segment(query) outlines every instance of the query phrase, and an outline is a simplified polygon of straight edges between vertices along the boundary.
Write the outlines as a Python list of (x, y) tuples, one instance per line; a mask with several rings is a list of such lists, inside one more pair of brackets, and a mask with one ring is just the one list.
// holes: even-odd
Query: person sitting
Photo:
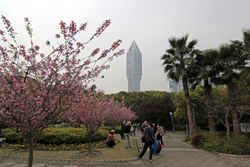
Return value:
[(115, 138), (114, 134), (115, 130), (111, 130), (111, 131), (107, 138), (106, 143), (107, 144), (109, 148), (113, 148), (114, 145), (115, 147)]
[(66, 123), (63, 122), (61, 126), (63, 128), (68, 127)]

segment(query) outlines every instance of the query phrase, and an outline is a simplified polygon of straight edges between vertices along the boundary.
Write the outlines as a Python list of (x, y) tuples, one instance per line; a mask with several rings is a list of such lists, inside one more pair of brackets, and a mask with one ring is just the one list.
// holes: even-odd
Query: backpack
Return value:
[(157, 148), (156, 153), (159, 153), (160, 152), (162, 148), (160, 143), (157, 139), (156, 142)]

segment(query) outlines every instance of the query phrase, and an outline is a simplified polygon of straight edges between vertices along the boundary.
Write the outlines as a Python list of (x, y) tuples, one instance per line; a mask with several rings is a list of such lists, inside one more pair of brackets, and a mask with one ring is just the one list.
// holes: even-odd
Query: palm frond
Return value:
[(171, 48), (176, 48), (177, 43), (177, 39), (173, 37), (170, 39), (168, 39), (170, 44)]
[(195, 47), (194, 46), (198, 43), (198, 40), (195, 39), (189, 42), (187, 47), (191, 49)]

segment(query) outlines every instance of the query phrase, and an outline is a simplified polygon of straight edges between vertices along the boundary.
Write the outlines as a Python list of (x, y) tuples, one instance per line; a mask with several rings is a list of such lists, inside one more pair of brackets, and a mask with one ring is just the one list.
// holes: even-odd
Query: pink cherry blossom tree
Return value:
[(126, 107), (124, 103), (124, 98), (120, 103), (119, 101), (114, 99), (115, 98), (111, 98), (110, 100), (109, 98), (108, 104), (109, 108), (107, 116), (105, 118), (105, 122), (106, 124), (111, 126), (112, 130), (113, 128), (114, 130), (116, 125), (121, 123), (124, 120), (134, 120), (138, 117), (135, 114), (131, 109)]
[(91, 139), (93, 135), (97, 133), (101, 125), (105, 123), (104, 119), (107, 113), (108, 112), (106, 112), (109, 107), (107, 101), (107, 100), (102, 93), (97, 93), (90, 90), (86, 93), (79, 91), (77, 96), (78, 98), (73, 101), (71, 101), (75, 104), (67, 111), (65, 115), (66, 117), (64, 120), (68, 121), (69, 124), (76, 126), (80, 126), (80, 124), (84, 124), (84, 128), (86, 128), (88, 137), (89, 139), (89, 152), (91, 152)]
[[(106, 20), (97, 30), (95, 34), (90, 39), (83, 43), (75, 40), (76, 35), (85, 30), (87, 24), (82, 24), (79, 28), (73, 20), (69, 25), (61, 21), (59, 25), (61, 30), (60, 34), (55, 35), (58, 41), (58, 46), (51, 46), (49, 40), (45, 43), (51, 48), (51, 52), (47, 54), (39, 53), (40, 47), (35, 44), (32, 38), (33, 32), (30, 21), (26, 18), (24, 19), (26, 23), (26, 27), (30, 40), (30, 46), (19, 45), (16, 39), (16, 33), (10, 22), (6, 17), (2, 16), (1, 18), (6, 28), (6, 32), (0, 29), (0, 34), (2, 41), (0, 45), (0, 112), (1, 120), (15, 130), (13, 127), (18, 127), (23, 136), (29, 144), (29, 158), (28, 166), (31, 167), (33, 160), (33, 144), (39, 137), (44, 128), (56, 121), (65, 115), (66, 111), (70, 110), (74, 104), (72, 101), (79, 100), (79, 92), (84, 90), (87, 84), (96, 78), (104, 70), (110, 68), (106, 63), (125, 52), (122, 50), (115, 52), (115, 49), (120, 45), (121, 40), (114, 42), (109, 49), (105, 49), (101, 54), (98, 47), (86, 57), (80, 57), (85, 45), (92, 41), (94, 38), (99, 36), (110, 24), (110, 20)], [(89, 106), (95, 99), (88, 99)], [(9, 37), (5, 37), (8, 33)], [(100, 60), (103, 60), (100, 65)]]
[(123, 119), (127, 119), (130, 120), (136, 118), (135, 114), (128, 108), (126, 108), (123, 102), (121, 103), (113, 99), (109, 99), (101, 92), (95, 92), (90, 90), (87, 94), (82, 91), (78, 91), (77, 99), (74, 99), (74, 101), (70, 101), (74, 103), (74, 104), (71, 108), (65, 115), (66, 116), (64, 120), (67, 120), (69, 124), (76, 126), (79, 126), (80, 124), (84, 124), (84, 126), (87, 130), (87, 132), (89, 140), (89, 152), (91, 152), (91, 139), (93, 135), (97, 133), (101, 125), (107, 123), (114, 126)]

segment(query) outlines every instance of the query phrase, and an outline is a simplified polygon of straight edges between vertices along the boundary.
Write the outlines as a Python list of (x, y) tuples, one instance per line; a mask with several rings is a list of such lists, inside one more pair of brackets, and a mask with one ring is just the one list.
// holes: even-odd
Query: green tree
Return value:
[(218, 52), (219, 51), (210, 49), (210, 50), (201, 51), (197, 54), (196, 55), (194, 63), (195, 67), (191, 74), (190, 72), (189, 75), (189, 82), (193, 84), (192, 86), (193, 90), (197, 85), (202, 85), (202, 81), (203, 83), (203, 87), (205, 91), (208, 120), (208, 124), (210, 131), (216, 132), (215, 131), (215, 123), (213, 111), (213, 105), (211, 95), (212, 82), (217, 75), (218, 75), (217, 72), (214, 67), (216, 57), (218, 56)]
[(240, 79), (241, 74), (240, 72), (245, 69), (246, 65), (247, 55), (243, 54), (242, 55), (243, 42), (239, 41), (232, 41), (231, 44), (227, 44), (221, 45), (218, 52), (219, 52), (218, 56), (216, 60), (217, 66), (217, 70), (221, 72), (221, 75), (216, 80), (220, 82), (219, 83), (227, 85), (228, 89), (229, 97), (231, 106), (230, 109), (232, 111), (233, 127), (233, 132), (237, 134), (238, 133), (240, 133), (239, 125), (238, 116), (236, 108), (236, 99), (235, 90), (237, 87), (234, 81), (236, 81)]
[(188, 35), (183, 36), (185, 37), (177, 38), (172, 37), (174, 38), (169, 39), (170, 47), (170, 49), (167, 49), (165, 54), (162, 57), (164, 68), (164, 72), (167, 73), (168, 78), (170, 78), (177, 82), (181, 79), (182, 81), (184, 90), (187, 109), (187, 113), (189, 121), (190, 135), (193, 136), (197, 131), (194, 124), (193, 113), (192, 113), (190, 97), (189, 98), (188, 79), (187, 74), (189, 73), (192, 68), (192, 64), (193, 58), (195, 51), (194, 47), (197, 43), (198, 42), (196, 39), (191, 41), (187, 44)]
[(145, 101), (141, 103), (139, 108), (136, 109), (136, 112), (139, 118), (138, 118), (140, 122), (149, 121), (151, 121), (155, 123), (160, 123), (165, 127), (171, 126), (171, 121), (170, 112), (174, 113), (176, 107), (171, 99), (171, 97), (167, 95), (163, 96), (165, 97), (159, 97), (153, 98), (147, 101)]
[[(242, 50), (242, 54), (248, 57), (249, 60), (250, 54), (250, 30), (244, 30), (243, 33), (243, 41), (242, 45), (244, 45), (238, 49), (241, 49)], [(250, 79), (250, 68), (249, 66), (245, 66), (245, 69), (243, 69), (241, 77), (244, 79), (247, 79), (249, 83)]]
[(167, 94), (170, 95), (171, 99), (175, 98), (173, 93), (169, 93), (164, 91), (151, 91), (129, 92), (122, 91), (115, 94), (111, 94), (106, 96), (114, 97), (116, 100), (121, 101), (123, 96), (125, 97), (124, 102), (125, 106), (128, 107), (133, 106), (133, 108), (138, 108), (142, 102), (147, 101), (154, 98), (159, 97), (163, 97)]
[[(192, 90), (190, 90), (190, 98), (192, 102), (191, 104), (194, 109), (195, 113), (195, 115), (196, 125), (202, 128), (203, 129), (207, 127), (207, 121), (208, 115), (206, 111), (206, 107), (205, 104), (206, 100), (204, 92), (204, 89), (201, 87), (197, 87), (196, 89)], [(174, 103), (177, 107), (175, 111), (174, 116), (177, 120), (186, 120), (187, 116), (187, 111), (186, 102), (185, 98), (184, 91), (181, 91), (177, 93), (176, 96)]]

